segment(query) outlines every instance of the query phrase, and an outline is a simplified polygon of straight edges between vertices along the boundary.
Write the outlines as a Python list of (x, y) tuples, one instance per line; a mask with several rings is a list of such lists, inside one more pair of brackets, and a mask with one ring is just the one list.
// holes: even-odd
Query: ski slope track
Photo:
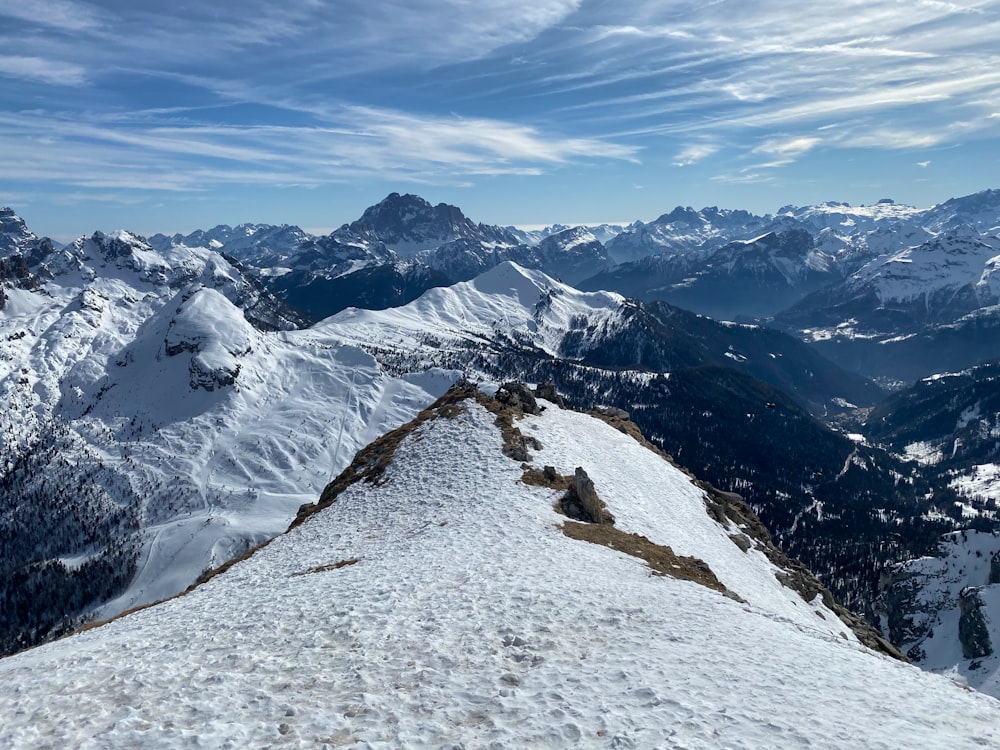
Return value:
[[(513, 422), (532, 445), (528, 463), (508, 458), (497, 419), (475, 398), (444, 406), (397, 434), (397, 445), (374, 482), (345, 482), (331, 502), (285, 534), (184, 596), (0, 661), (0, 745), (7, 747), (269, 747), (836, 748), (983, 748), (1000, 744), (997, 701), (864, 648), (819, 598), (809, 603), (777, 581), (777, 570), (755, 544), (736, 545), (741, 529), (708, 516), (703, 490), (660, 456), (603, 421), (540, 401), (546, 410)], [(562, 491), (524, 482), (526, 465), (567, 475), (583, 467), (621, 530), (705, 561), (730, 595), (690, 581), (656, 574), (638, 557), (564, 535), (565, 517), (555, 510)]]

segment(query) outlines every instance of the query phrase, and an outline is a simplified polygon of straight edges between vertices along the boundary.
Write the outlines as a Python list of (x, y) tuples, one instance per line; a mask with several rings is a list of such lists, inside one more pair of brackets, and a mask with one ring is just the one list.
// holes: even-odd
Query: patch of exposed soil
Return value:
[(706, 562), (698, 558), (687, 556), (677, 556), (669, 546), (656, 544), (642, 535), (625, 532), (611, 525), (582, 523), (573, 521), (565, 521), (561, 527), (563, 533), (570, 538), (604, 546), (643, 560), (649, 565), (655, 575), (668, 576), (682, 580), (693, 581), (714, 590), (724, 593), (728, 592), (725, 586), (719, 581)]

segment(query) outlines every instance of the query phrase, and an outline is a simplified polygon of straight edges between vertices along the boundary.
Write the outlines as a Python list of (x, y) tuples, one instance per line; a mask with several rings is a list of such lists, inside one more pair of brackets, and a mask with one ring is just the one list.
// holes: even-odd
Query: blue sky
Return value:
[(716, 205), (764, 212), (828, 200), (868, 203), (886, 197), (923, 206), (1000, 184), (1000, 2), (913, 0), (794, 2), (782, 0), (676, 2), (633, 0), (337, 0), (235, 0), (152, 2), (141, 0), (0, 0), (0, 204), (12, 205), (36, 232), (64, 239), (97, 229), (171, 232), (245, 221), (289, 223), (320, 231), (349, 221), (393, 190), (460, 205), (475, 220), (504, 225), (649, 220), (677, 205)]

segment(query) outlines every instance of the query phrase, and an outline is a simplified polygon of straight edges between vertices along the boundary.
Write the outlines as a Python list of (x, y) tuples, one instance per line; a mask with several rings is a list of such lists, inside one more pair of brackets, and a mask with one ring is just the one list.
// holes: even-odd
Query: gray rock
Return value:
[(519, 409), (527, 414), (536, 414), (540, 413), (539, 408), (534, 396), (529, 388), (522, 383), (516, 382), (509, 382), (501, 385), (496, 394), (496, 399), (501, 403), (512, 408)]
[(563, 399), (558, 393), (555, 386), (552, 382), (544, 382), (537, 385), (534, 394), (536, 398), (544, 399), (561, 407), (565, 406)]
[(965, 587), (960, 593), (959, 639), (961, 643), (964, 658), (971, 659), (986, 657), (992, 654), (993, 650), (985, 618), (982, 612), (983, 603), (977, 587)]
[(582, 467), (577, 467), (572, 483), (568, 491), (562, 500), (562, 509), (569, 517), (579, 520), (597, 524), (614, 525), (615, 521), (614, 517), (607, 509), (597, 493), (593, 482)]

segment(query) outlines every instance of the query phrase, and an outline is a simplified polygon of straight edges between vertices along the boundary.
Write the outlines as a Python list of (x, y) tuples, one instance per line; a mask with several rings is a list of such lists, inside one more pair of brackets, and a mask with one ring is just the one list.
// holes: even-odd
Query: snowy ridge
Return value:
[(872, 286), (882, 303), (897, 301), (908, 302), (919, 296), (929, 297), (947, 290), (956, 291), (964, 287), (974, 287), (981, 300), (980, 306), (995, 304), (1000, 297), (1000, 282), (992, 276), (1000, 260), (1000, 239), (981, 235), (967, 226), (962, 230), (955, 230), (927, 242), (872, 261), (855, 273), (847, 282), (848, 288), (856, 291), (866, 285)]
[(430, 290), (409, 305), (389, 310), (375, 311), (349, 309), (317, 325), (315, 330), (330, 333), (360, 346), (366, 344), (395, 347), (411, 351), (429, 344), (433, 348), (441, 348), (443, 342), (458, 335), (467, 341), (490, 337), (497, 332), (522, 338), (526, 334), (532, 343), (550, 354), (556, 354), (566, 333), (586, 321), (587, 326), (612, 323), (626, 306), (625, 298), (610, 292), (581, 292), (538, 271), (530, 270), (506, 261), (470, 281)]
[(997, 744), (996, 701), (864, 649), (819, 601), (807, 603), (777, 582), (772, 564), (754, 547), (744, 552), (705, 511), (704, 497), (689, 478), (630, 437), (596, 419), (554, 407), (514, 423), (540, 443), (529, 460), (566, 474), (583, 465), (621, 529), (702, 558), (742, 602), (692, 582), (656, 575), (638, 558), (567, 536), (559, 529), (567, 520), (554, 509), (560, 491), (525, 483), (521, 462), (507, 458), (494, 416), (474, 400), (447, 406), (403, 436), (378, 481), (349, 484), (329, 507), (190, 593), (87, 632), (0, 661), (1, 745), (20, 749), (46, 742), (107, 747), (257, 746), (430, 747), (461, 746), (637, 748), (667, 744), (678, 747), (870, 747), (971, 748)]
[[(11, 482), (10, 498), (48, 496), (29, 460), (48, 451), (53, 428), (63, 435), (58, 449), (68, 465), (47, 474), (56, 487), (76, 486), (94, 471), (102, 477), (95, 486), (103, 508), (128, 508), (135, 567), (126, 586), (99, 610), (106, 615), (175, 594), (208, 569), (281, 531), (299, 506), (310, 499), (369, 440), (409, 419), (463, 375), (454, 365), (433, 363), (447, 340), (477, 346), (503, 335), (554, 353), (575, 319), (577, 325), (613, 324), (625, 304), (617, 294), (582, 294), (543, 275), (508, 263), (471, 282), (433, 290), (407, 307), (378, 312), (349, 310), (310, 330), (266, 332), (249, 324), (245, 312), (234, 304), (242, 288), (238, 272), (214, 252), (174, 246), (161, 256), (132, 235), (121, 234), (104, 241), (82, 240), (57, 257), (62, 271), (41, 293), (14, 289), (0, 320), (0, 390), (9, 406), (0, 425), (6, 461), (0, 468), (0, 481)], [(66, 530), (55, 545), (56, 558), (100, 557), (118, 537), (89, 542), (87, 533)], [(410, 365), (396, 370), (379, 363), (370, 352), (389, 349), (409, 358)]]

